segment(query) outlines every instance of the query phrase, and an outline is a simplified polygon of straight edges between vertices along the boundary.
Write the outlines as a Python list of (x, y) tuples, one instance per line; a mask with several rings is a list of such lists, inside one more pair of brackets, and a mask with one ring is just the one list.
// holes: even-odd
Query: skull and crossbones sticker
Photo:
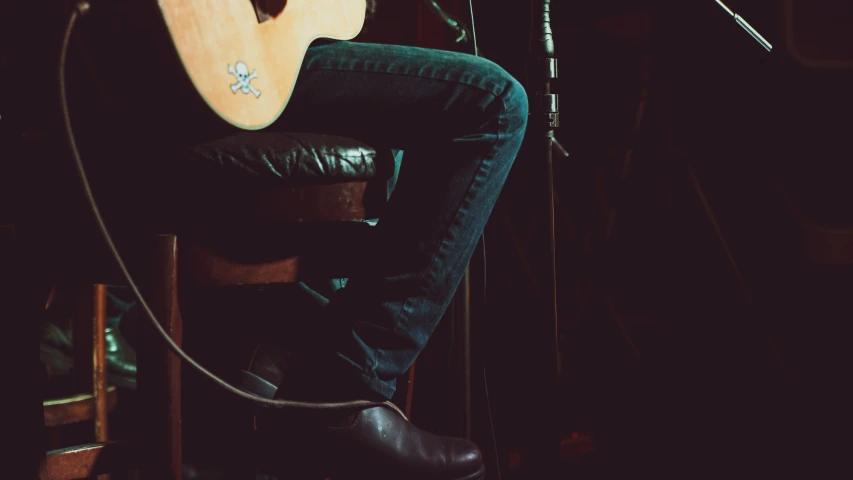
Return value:
[(245, 94), (249, 94), (251, 92), (256, 98), (260, 97), (261, 93), (260, 91), (251, 85), (251, 81), (259, 76), (258, 75), (255, 69), (250, 74), (246, 64), (242, 61), (238, 61), (235, 66), (228, 64), (228, 72), (236, 77), (237, 83), (230, 86), (233, 94), (236, 94), (239, 89)]

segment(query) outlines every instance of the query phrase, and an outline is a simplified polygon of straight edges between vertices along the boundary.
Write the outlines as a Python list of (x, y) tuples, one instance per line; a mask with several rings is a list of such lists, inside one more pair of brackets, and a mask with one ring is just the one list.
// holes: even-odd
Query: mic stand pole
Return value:
[(531, 0), (531, 22), (528, 71), (528, 89), (531, 93), (531, 105), (528, 132), (534, 143), (534, 160), (545, 170), (544, 181), (548, 249), (545, 258), (548, 273), (544, 283), (546, 293), (542, 310), (543, 317), (542, 322), (535, 322), (536, 347), (541, 356), (535, 367), (542, 370), (533, 374), (543, 382), (538, 385), (540, 396), (536, 403), (543, 407), (534, 422), (545, 430), (537, 433), (534, 447), (531, 452), (531, 467), (546, 478), (555, 474), (559, 459), (560, 439), (557, 404), (559, 380), (561, 370), (558, 341), (558, 324), (556, 283), (553, 169), (553, 153), (555, 149), (568, 156), (566, 152), (554, 137), (554, 129), (559, 127), (558, 95), (551, 92), (551, 81), (558, 77), (550, 13), (550, 0)]

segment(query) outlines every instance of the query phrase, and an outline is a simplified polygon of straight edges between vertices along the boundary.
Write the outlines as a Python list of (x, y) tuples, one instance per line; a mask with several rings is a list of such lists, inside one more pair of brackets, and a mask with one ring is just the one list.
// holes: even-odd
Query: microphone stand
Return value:
[[(555, 138), (555, 129), (560, 126), (559, 96), (551, 90), (551, 81), (558, 78), (558, 67), (551, 24), (551, 0), (530, 0), (530, 27), (528, 73), (528, 88), (531, 97), (528, 133), (534, 142), (533, 159), (544, 169), (545, 211), (547, 215), (547, 228), (548, 254), (545, 259), (548, 267), (548, 277), (544, 283), (546, 294), (542, 308), (543, 321), (530, 323), (530, 332), (535, 336), (536, 356), (542, 363), (535, 363), (542, 370), (533, 374), (540, 382), (537, 387), (540, 394), (531, 421), (543, 427), (544, 431), (537, 435), (530, 453), (533, 475), (529, 478), (552, 478), (557, 472), (560, 456), (561, 433), (557, 422), (559, 385), (562, 368), (559, 349), (559, 329), (556, 285), (554, 197), (553, 163), (555, 150), (565, 157), (570, 155)], [(734, 20), (769, 52), (773, 47), (739, 15), (733, 12), (720, 0), (715, 1), (728, 12)]]
[(731, 10), (729, 7), (724, 4), (722, 0), (716, 0), (716, 3), (722, 8), (734, 19), (736, 23), (748, 33), (763, 47), (769, 52), (772, 52), (773, 46), (761, 35), (740, 15)]
[(558, 68), (551, 25), (550, 0), (531, 0), (528, 76), (528, 88), (531, 93), (528, 133), (535, 143), (533, 158), (544, 170), (545, 209), (547, 216), (547, 228), (548, 254), (545, 258), (548, 274), (543, 286), (546, 293), (541, 310), (543, 317), (541, 322), (535, 322), (536, 346), (540, 356), (542, 370), (535, 375), (542, 380), (541, 395), (536, 401), (542, 408), (534, 421), (545, 428), (543, 434), (536, 435), (536, 443), (531, 452), (532, 467), (542, 479), (555, 474), (560, 453), (560, 437), (557, 402), (558, 391), (561, 369), (559, 348), (556, 282), (553, 159), (555, 149), (567, 158), (568, 154), (554, 137), (555, 129), (559, 127), (559, 108), (558, 95), (551, 91), (551, 80), (558, 78)]

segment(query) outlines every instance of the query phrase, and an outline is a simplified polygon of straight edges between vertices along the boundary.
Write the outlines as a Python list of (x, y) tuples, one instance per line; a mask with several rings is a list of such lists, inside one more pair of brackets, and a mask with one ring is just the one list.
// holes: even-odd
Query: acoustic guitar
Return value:
[(279, 118), (290, 100), (307, 48), (316, 39), (350, 40), (361, 32), (366, 18), (366, 0), (111, 0), (94, 2), (82, 39), (83, 49), (93, 65), (97, 84), (111, 99), (111, 103), (132, 116), (130, 128), (152, 131), (154, 125), (167, 136), (170, 130), (204, 130), (199, 123), (218, 123), (225, 127), (255, 130), (264, 128)]

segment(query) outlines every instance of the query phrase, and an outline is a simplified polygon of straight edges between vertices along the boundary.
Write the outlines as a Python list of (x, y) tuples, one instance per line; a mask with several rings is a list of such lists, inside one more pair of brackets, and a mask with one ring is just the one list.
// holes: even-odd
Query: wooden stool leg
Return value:
[[(108, 442), (108, 413), (106, 347), (105, 331), (107, 314), (106, 309), (106, 284), (82, 285), (77, 296), (77, 306), (72, 327), (72, 334), (74, 354), (74, 371), (75, 389), (81, 393), (89, 393), (93, 395), (94, 411), (94, 436), (96, 442)], [(51, 431), (51, 440), (58, 442), (59, 430), (56, 426)], [(108, 476), (102, 475), (99, 480), (107, 480)]]
[[(140, 427), (140, 438), (143, 455), (140, 472), (145, 479), (182, 480), (181, 383), (180, 359), (170, 351), (146, 318), (141, 320), (141, 336), (143, 343), (137, 353), (138, 361), (138, 390), (141, 406), (145, 410)], [(157, 237), (155, 246), (153, 271), (146, 290), (146, 299), (163, 327), (175, 342), (180, 346), (182, 337), (182, 323), (177, 298), (177, 238), (171, 235), (162, 235)]]
[(108, 425), (107, 376), (105, 335), (106, 323), (106, 285), (98, 284), (82, 287), (78, 298), (77, 309), (73, 325), (75, 388), (79, 393), (92, 393), (94, 399), (95, 441), (104, 442), (108, 440)]
[(94, 349), (93, 362), (93, 375), (95, 412), (94, 417), (96, 442), (106, 442), (108, 438), (107, 368), (106, 359), (106, 323), (107, 315), (106, 308), (107, 300), (106, 285), (100, 284), (94, 286), (94, 300), (93, 345)]

